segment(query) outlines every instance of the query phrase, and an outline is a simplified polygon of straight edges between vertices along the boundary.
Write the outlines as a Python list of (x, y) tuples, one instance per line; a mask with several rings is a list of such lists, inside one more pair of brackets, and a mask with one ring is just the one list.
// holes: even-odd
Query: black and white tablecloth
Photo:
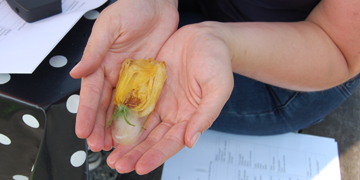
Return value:
[(79, 100), (80, 80), (76, 80), (70, 77), (69, 72), (80, 60), (94, 22), (99, 12), (111, 2), (111, 0), (101, 7), (95, 10), (90, 11), (81, 18), (78, 22), (43, 61), (32, 74), (0, 74), (0, 180), (26, 180), (30, 179), (37, 180), (48, 180), (52, 179), (69, 180), (79, 180), (88, 179), (87, 152), (86, 140), (78, 139), (75, 134), (75, 119)]

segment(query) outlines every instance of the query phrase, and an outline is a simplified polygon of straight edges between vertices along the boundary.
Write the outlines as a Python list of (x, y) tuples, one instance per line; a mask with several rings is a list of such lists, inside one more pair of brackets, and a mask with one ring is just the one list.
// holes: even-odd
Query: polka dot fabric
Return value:
[(84, 180), (88, 178), (87, 146), (85, 140), (77, 138), (75, 132), (75, 125), (77, 109), (79, 101), (79, 93), (81, 80), (72, 79), (69, 75), (70, 70), (79, 62), (91, 31), (94, 22), (100, 11), (110, 4), (111, 1), (97, 9), (86, 13), (70, 31), (48, 55), (32, 74), (0, 74), (0, 180), (44, 180), (51, 179)]
[(11, 77), (10, 74), (0, 74), (0, 85), (4, 84), (10, 81)]
[(21, 103), (13, 99), (4, 98), (0, 96), (0, 107), (1, 111), (0, 120), (0, 179), (20, 179), (18, 180), (29, 178), (31, 173), (31, 169), (35, 162), (37, 154), (41, 145), (41, 142), (44, 136), (45, 120), (45, 112), (41, 109), (33, 105)]

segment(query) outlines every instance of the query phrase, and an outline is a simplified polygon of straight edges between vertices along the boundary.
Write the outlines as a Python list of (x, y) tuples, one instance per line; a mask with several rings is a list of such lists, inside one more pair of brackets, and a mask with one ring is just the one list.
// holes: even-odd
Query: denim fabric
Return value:
[(352, 94), (360, 80), (351, 80), (334, 88), (317, 92), (300, 92), (288, 90), (276, 87), (259, 82), (234, 73), (235, 86), (231, 96), (219, 116), (210, 129), (231, 133), (251, 135), (269, 135), (285, 133), (305, 128), (314, 124), (320, 121), (344, 102)]

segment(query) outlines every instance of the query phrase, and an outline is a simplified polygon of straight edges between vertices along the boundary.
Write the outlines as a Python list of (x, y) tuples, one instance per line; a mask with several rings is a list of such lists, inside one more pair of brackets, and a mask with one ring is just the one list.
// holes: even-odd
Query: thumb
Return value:
[(115, 40), (116, 36), (115, 37), (116, 31), (113, 27), (108, 25), (107, 19), (101, 18), (101, 14), (96, 21), (93, 27), (92, 32), (90, 36), (86, 46), (82, 57), (79, 63), (71, 70), (70, 74), (73, 78), (77, 79), (88, 75), (94, 72), (98, 68), (105, 57), (109, 49)]
[(218, 90), (218, 92), (211, 93), (206, 96), (202, 99), (198, 108), (195, 113), (189, 121), (186, 128), (185, 137), (185, 142), (186, 146), (190, 148), (194, 147), (194, 146), (202, 133), (208, 129), (219, 115), (222, 109), (229, 97), (231, 93), (232, 92), (226, 93), (222, 92), (224, 91)]

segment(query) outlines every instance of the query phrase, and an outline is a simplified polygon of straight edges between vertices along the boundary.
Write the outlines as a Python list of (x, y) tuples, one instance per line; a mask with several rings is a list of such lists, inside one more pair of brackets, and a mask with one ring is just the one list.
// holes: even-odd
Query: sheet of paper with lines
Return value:
[(32, 23), (28, 23), (19, 17), (11, 8), (5, 0), (0, 0), (0, 73), (20, 73), (29, 74), (33, 72), (36, 68), (66, 34), (87, 11), (94, 9), (104, 4), (107, 0), (62, 0), (62, 13), (37, 21)]
[(202, 135), (193, 149), (185, 148), (177, 154), (165, 162), (162, 177), (163, 180), (314, 180), (340, 180), (340, 168), (338, 154), (337, 144), (334, 139), (294, 133), (271, 136), (244, 136), (224, 133), (208, 130)]

